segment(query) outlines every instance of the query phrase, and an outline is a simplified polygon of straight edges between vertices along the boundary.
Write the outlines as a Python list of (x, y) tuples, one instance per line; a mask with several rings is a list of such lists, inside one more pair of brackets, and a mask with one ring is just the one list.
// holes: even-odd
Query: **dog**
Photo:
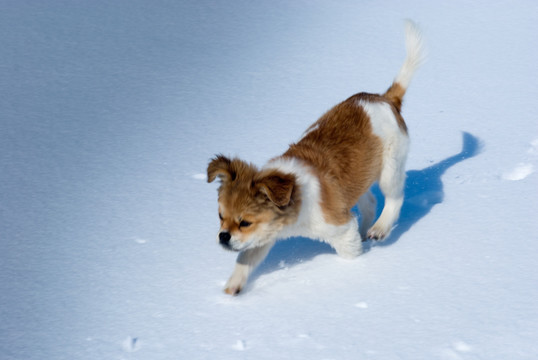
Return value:
[[(402, 100), (413, 75), (423, 60), (423, 41), (418, 27), (408, 20), (405, 34), (406, 58), (398, 74), (385, 94), (358, 93), (332, 108), (307, 129), (299, 141), (291, 145), (285, 153), (271, 160), (261, 169), (240, 159), (218, 155), (211, 160), (207, 169), (207, 181), (212, 182), (218, 177), (221, 182), (218, 192), (218, 204), (220, 223), (218, 242), (226, 249), (239, 252), (234, 271), (225, 286), (225, 293), (236, 295), (243, 289), (254, 268), (261, 263), (277, 240), (297, 236), (301, 236), (322, 241), (331, 245), (339, 256), (351, 260), (362, 253), (362, 242), (367, 239), (382, 240), (388, 237), (398, 218), (403, 201), (403, 191), (405, 179), (405, 165), (409, 144), (407, 126), (401, 114)], [(384, 207), (377, 221), (371, 226), (375, 218), (376, 201), (369, 188), (376, 182), (385, 198)], [(357, 203), (361, 217), (361, 226), (350, 211)]]

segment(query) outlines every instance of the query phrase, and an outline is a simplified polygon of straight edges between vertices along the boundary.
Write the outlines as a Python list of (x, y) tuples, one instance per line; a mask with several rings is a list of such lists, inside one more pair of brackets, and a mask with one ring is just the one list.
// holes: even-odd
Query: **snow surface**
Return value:
[[(3, 1), (0, 9), (0, 359), (432, 359), (538, 359), (538, 187), (538, 3), (534, 1), (233, 1)], [(216, 184), (205, 183), (206, 162), (216, 153), (238, 155), (260, 165), (281, 152), (329, 107), (359, 91), (384, 92), (397, 72), (404, 58), (403, 21), (407, 17), (421, 24), (429, 51), (428, 61), (417, 73), (406, 96), (403, 112), (412, 138), (405, 202), (399, 225), (385, 243), (365, 245), (368, 251), (354, 261), (340, 260), (328, 246), (301, 237), (278, 243), (239, 297), (226, 296), (221, 290), (233, 268), (235, 256), (217, 246)]]

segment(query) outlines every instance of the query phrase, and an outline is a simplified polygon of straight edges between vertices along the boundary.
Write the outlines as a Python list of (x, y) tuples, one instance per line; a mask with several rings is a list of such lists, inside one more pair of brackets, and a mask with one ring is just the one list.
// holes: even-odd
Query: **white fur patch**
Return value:
[[(383, 141), (383, 161), (384, 167), (389, 164), (396, 167), (395, 172), (401, 172), (400, 166), (404, 166), (408, 151), (409, 143), (409, 138), (399, 127), (398, 122), (390, 105), (384, 102), (368, 102), (361, 99), (357, 104), (362, 107), (369, 116), (374, 135), (376, 135)], [(402, 179), (395, 179), (399, 181)]]
[(369, 117), (374, 134), (381, 138), (384, 144), (403, 135), (405, 136), (400, 129), (397, 120), (391, 107), (387, 102), (370, 102), (363, 100), (359, 100), (357, 103), (358, 106), (362, 107)]

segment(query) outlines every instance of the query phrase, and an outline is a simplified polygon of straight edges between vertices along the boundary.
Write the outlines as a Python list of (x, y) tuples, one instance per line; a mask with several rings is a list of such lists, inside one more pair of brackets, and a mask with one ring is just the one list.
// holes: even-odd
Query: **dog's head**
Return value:
[(260, 171), (253, 165), (238, 159), (232, 159), (219, 155), (210, 162), (207, 171), (208, 182), (213, 182), (217, 177), (221, 180), (221, 185), (218, 190), (219, 215), (221, 224), (218, 239), (219, 243), (228, 250), (240, 251), (264, 245), (275, 239), (279, 231), (289, 222), (296, 213), (295, 209), (298, 204), (297, 195), (298, 191), (294, 176), (272, 169)]

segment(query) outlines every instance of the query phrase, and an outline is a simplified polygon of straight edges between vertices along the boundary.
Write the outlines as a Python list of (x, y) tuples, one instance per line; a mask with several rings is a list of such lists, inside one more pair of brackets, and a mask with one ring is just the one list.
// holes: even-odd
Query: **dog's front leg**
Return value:
[(256, 267), (263, 261), (274, 244), (274, 241), (271, 242), (265, 245), (240, 252), (237, 258), (235, 268), (233, 273), (226, 284), (224, 290), (227, 294), (236, 295), (241, 291), (247, 282), (249, 276)]

